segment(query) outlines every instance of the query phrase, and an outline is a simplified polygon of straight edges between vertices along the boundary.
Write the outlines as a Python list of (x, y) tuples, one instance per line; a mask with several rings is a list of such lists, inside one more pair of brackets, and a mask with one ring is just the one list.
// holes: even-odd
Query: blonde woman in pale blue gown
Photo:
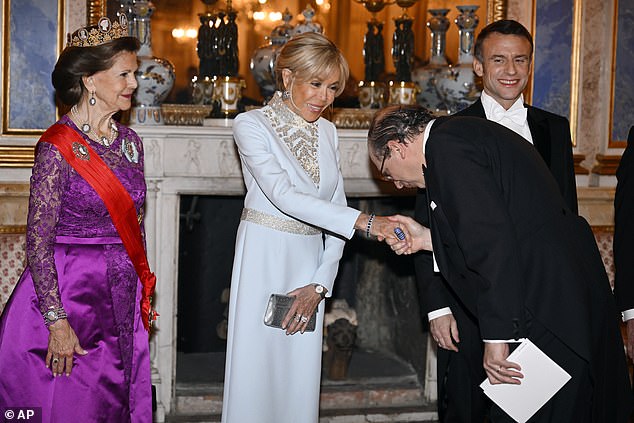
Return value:
[[(278, 91), (264, 108), (240, 114), (234, 121), (234, 137), (239, 151), (247, 193), (237, 236), (231, 287), (227, 352), (222, 421), (229, 423), (316, 423), (318, 419), (324, 298), (330, 295), (346, 239), (354, 235), (355, 229), (379, 238), (393, 237), (396, 224), (385, 217), (370, 215), (347, 207), (340, 165), (337, 133), (333, 124), (319, 116), (343, 90), (349, 73), (347, 63), (337, 47), (321, 34), (307, 33), (292, 38), (282, 49), (276, 63)], [(296, 299), (284, 322), (285, 331), (266, 326), (263, 319), (269, 296), (274, 293), (294, 295)], [(304, 331), (313, 313), (317, 313), (317, 324), (314, 332)]]

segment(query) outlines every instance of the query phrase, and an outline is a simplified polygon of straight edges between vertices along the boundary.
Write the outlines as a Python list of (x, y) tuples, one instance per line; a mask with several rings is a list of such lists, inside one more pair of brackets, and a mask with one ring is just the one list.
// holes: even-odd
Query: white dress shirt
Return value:
[(485, 113), (487, 119), (498, 123), (515, 132), (533, 144), (532, 137), (527, 119), (527, 110), (524, 106), (523, 95), (518, 98), (508, 110), (504, 109), (495, 99), (483, 91), (481, 94), (481, 100)]

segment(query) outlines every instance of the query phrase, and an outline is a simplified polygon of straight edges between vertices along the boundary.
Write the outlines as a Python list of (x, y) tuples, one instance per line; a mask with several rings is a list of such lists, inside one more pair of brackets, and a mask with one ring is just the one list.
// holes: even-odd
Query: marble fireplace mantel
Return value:
[[(231, 121), (218, 120), (218, 126), (139, 126), (133, 127), (144, 140), (146, 180), (151, 181), (162, 181), (168, 184), (162, 189), (180, 189), (182, 193), (195, 193), (199, 190), (219, 195), (244, 195), (244, 188), (238, 155), (234, 145), (231, 128)], [(376, 179), (367, 156), (366, 140), (367, 130), (339, 129), (339, 133), (342, 172), (346, 181), (346, 191), (349, 196), (379, 196), (396, 192), (393, 187)]]
[[(156, 419), (162, 421), (164, 415), (172, 409), (175, 392), (177, 291), (179, 232), (180, 195), (187, 194), (214, 195), (243, 195), (245, 191), (238, 155), (233, 140), (230, 124), (226, 126), (220, 121), (221, 125), (200, 127), (170, 126), (138, 126), (134, 128), (143, 139), (145, 151), (145, 166), (148, 189), (146, 204), (146, 226), (149, 261), (157, 276), (156, 307), (161, 315), (156, 326), (156, 331), (151, 340), (151, 349), (153, 380), (156, 386), (159, 408)], [(374, 197), (394, 193), (394, 189), (379, 181), (373, 175), (367, 155), (366, 130), (339, 130), (342, 171), (344, 175), (347, 195), (351, 197)]]

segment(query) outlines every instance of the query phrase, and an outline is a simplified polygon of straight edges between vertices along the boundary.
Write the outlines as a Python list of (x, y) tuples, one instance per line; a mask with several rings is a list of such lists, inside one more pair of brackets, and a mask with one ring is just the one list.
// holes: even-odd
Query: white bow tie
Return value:
[(522, 127), (526, 123), (527, 117), (527, 110), (524, 106), (520, 108), (517, 108), (508, 110), (504, 110), (501, 108), (496, 108), (491, 112), (493, 112), (490, 120), (500, 123), (505, 118)]

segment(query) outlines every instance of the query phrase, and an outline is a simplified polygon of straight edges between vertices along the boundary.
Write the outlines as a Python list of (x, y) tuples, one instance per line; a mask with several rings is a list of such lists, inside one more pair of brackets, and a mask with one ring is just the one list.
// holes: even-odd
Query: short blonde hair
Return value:
[(282, 69), (289, 69), (297, 79), (304, 81), (316, 78), (321, 79), (324, 75), (328, 75), (335, 70), (339, 70), (339, 84), (336, 96), (342, 93), (349, 76), (349, 69), (347, 61), (336, 45), (322, 34), (311, 32), (300, 34), (293, 37), (284, 45), (280, 51), (275, 63), (275, 72), (277, 88), (283, 91), (285, 88), (282, 76)]

